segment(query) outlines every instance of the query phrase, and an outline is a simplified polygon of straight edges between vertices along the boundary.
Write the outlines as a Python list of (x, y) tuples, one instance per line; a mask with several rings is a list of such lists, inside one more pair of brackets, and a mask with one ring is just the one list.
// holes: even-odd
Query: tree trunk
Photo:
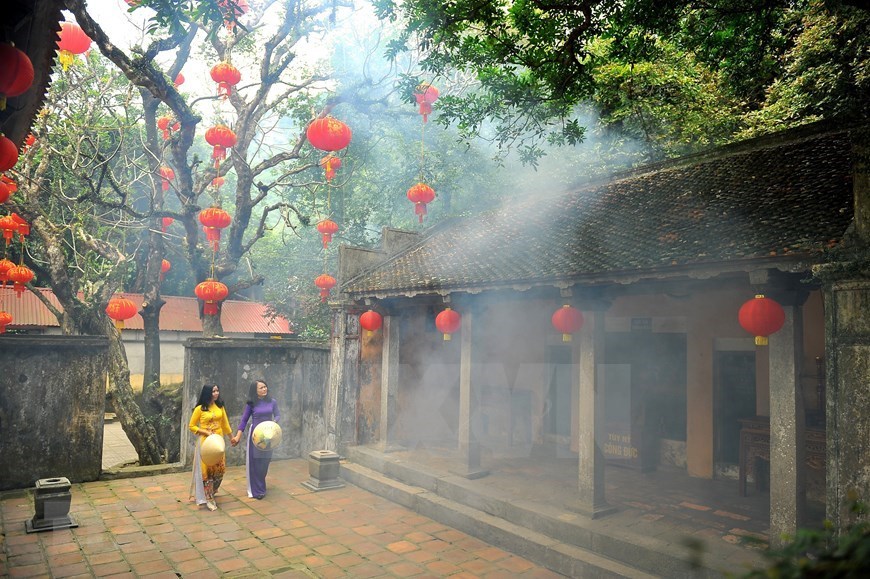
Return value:
[(136, 403), (130, 381), (129, 365), (120, 334), (106, 321), (105, 326), (109, 341), (109, 375), (110, 391), (114, 409), (126, 434), (137, 451), (140, 465), (151, 465), (163, 463), (163, 458), (155, 429), (148, 422)]
[(155, 301), (149, 300), (149, 295), (145, 293), (143, 305), (140, 315), (142, 316), (144, 328), (144, 362), (142, 399), (146, 408), (160, 385), (161, 368), (160, 353), (159, 322), (160, 310), (165, 302), (157, 296)]

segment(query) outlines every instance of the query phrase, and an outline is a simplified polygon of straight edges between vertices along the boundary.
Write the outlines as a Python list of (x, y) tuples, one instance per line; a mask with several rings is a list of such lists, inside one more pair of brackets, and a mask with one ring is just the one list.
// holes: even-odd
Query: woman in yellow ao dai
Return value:
[(202, 391), (189, 423), (189, 429), (200, 438), (195, 446), (195, 454), (193, 468), (193, 479), (191, 489), (191, 497), (196, 499), (197, 504), (206, 504), (208, 509), (214, 511), (217, 507), (214, 496), (221, 484), (226, 467), (224, 456), (216, 465), (208, 466), (202, 462), (200, 456), (200, 448), (204, 440), (211, 434), (231, 435), (231, 428), (218, 385), (205, 385)]

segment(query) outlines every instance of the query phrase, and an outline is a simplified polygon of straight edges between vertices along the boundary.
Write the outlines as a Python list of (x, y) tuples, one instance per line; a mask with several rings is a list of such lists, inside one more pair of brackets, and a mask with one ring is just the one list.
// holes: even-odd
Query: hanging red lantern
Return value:
[(423, 219), (427, 212), (427, 204), (433, 201), (435, 197), (435, 190), (423, 183), (419, 183), (408, 189), (407, 198), (415, 204), (415, 213), (419, 218), (419, 222), (423, 224)]
[(161, 266), (160, 280), (161, 282), (165, 279), (165, 275), (171, 268), (171, 262), (165, 259), (162, 259)]
[(0, 110), (5, 110), (7, 98), (19, 96), (28, 90), (34, 81), (34, 71), (32, 63), (28, 55), (11, 44), (5, 43), (0, 43)]
[(5, 257), (4, 259), (0, 260), (0, 288), (4, 288), (9, 280), (8, 273), (11, 268), (15, 267), (15, 263)]
[(135, 316), (138, 312), (138, 307), (130, 300), (125, 297), (116, 297), (111, 298), (105, 310), (107, 314), (114, 322), (115, 327), (120, 331), (125, 327), (124, 321)]
[(315, 148), (326, 151), (337, 151), (346, 148), (350, 143), (352, 136), (352, 131), (346, 124), (330, 116), (326, 116), (312, 121), (307, 128), (306, 133), (307, 139)]
[(332, 241), (333, 235), (338, 232), (339, 228), (338, 224), (329, 219), (324, 219), (316, 225), (317, 230), (322, 234), (322, 242), (324, 250), (328, 247), (328, 243)]
[(758, 293), (754, 298), (749, 300), (742, 305), (738, 314), (738, 320), (740, 324), (746, 331), (755, 336), (755, 345), (760, 346), (768, 346), (768, 336), (780, 330), (785, 323), (785, 313), (782, 307), (775, 301)]
[(212, 67), (210, 74), (212, 78), (218, 85), (217, 95), (226, 98), (231, 95), (233, 87), (239, 83), (241, 79), (241, 74), (239, 70), (229, 62), (221, 62)]
[(237, 19), (248, 12), (249, 8), (247, 0), (218, 0), (218, 5), (224, 17), (224, 24), (228, 30), (232, 30), (235, 26)]
[(232, 220), (231, 216), (225, 211), (218, 207), (212, 207), (202, 210), (199, 214), (199, 220), (202, 224), (207, 239), (211, 244), (214, 252), (218, 251), (221, 234), (221, 230), (227, 227), (231, 224)]
[(562, 342), (570, 342), (572, 339), (572, 334), (580, 330), (584, 323), (584, 318), (582, 312), (575, 308), (567, 304), (554, 312), (551, 318), (552, 325), (558, 331), (562, 333)]
[(17, 226), (17, 231), (19, 235), (19, 241), (23, 241), (25, 236), (29, 235), (30, 231), (30, 226), (28, 222), (21, 217), (16, 213), (12, 213), (11, 217)]
[(320, 166), (324, 168), (326, 180), (329, 182), (335, 177), (337, 169), (341, 167), (342, 163), (341, 159), (330, 154), (320, 159)]
[(195, 293), (199, 299), (204, 301), (203, 312), (204, 315), (217, 315), (218, 311), (218, 303), (224, 300), (229, 294), (227, 286), (219, 281), (209, 278), (196, 286)]
[(174, 179), (175, 175), (174, 170), (167, 166), (161, 166), (159, 170), (161, 177), (161, 186), (163, 191), (168, 191), (170, 187), (170, 181)]
[(161, 220), (161, 230), (164, 234), (165, 233), (167, 229), (174, 221), (174, 219), (170, 217), (163, 217)]
[(12, 193), (9, 187), (4, 180), (0, 180), (0, 203), (4, 203), (8, 200)]
[(461, 323), (461, 318), (460, 314), (448, 307), (437, 315), (435, 321), (437, 329), (444, 334), (443, 340), (447, 341), (451, 340), (451, 334), (455, 333), (460, 329)]
[(92, 41), (76, 23), (72, 22), (62, 22), (57, 43), (60, 52), (59, 57), (63, 70), (67, 70), (74, 60), (75, 55), (81, 54), (87, 51), (90, 47)]
[(0, 180), (8, 189), (10, 194), (14, 194), (18, 189), (17, 183), (11, 178), (5, 175), (0, 175)]
[(171, 137), (171, 132), (178, 129), (178, 123), (173, 123), (171, 117), (165, 115), (158, 118), (157, 122), (157, 126), (162, 132), (162, 136), (163, 140), (169, 140)]
[(316, 278), (314, 282), (317, 287), (320, 288), (320, 292), (321, 302), (326, 302), (331, 289), (336, 285), (337, 281), (331, 276), (327, 274), (322, 274)]
[(0, 334), (6, 333), (6, 326), (12, 323), (13, 319), (12, 315), (9, 313), (4, 311), (0, 311)]
[(13, 168), (16, 164), (18, 160), (18, 150), (14, 143), (4, 135), (0, 134), (0, 171), (5, 171)]
[(25, 145), (24, 150), (26, 151), (36, 143), (36, 137), (31, 133), (30, 132), (25, 139)]
[(426, 123), (428, 119), (428, 115), (432, 113), (432, 104), (439, 98), (439, 92), (437, 88), (427, 83), (421, 83), (416, 87), (414, 95), (417, 103), (419, 106), (419, 112), (423, 117), (423, 122)]
[(34, 279), (35, 275), (29, 267), (22, 265), (12, 267), (7, 271), (8, 280), (14, 282), (14, 290), (16, 293), (19, 299), (25, 289), (25, 285)]
[(371, 309), (360, 315), (359, 321), (361, 327), (370, 333), (377, 331), (382, 326), (383, 318), (379, 313)]
[(225, 178), (222, 176), (216, 176), (212, 181), (212, 186), (213, 186), (217, 189), (218, 189), (225, 184)]
[(233, 147), (237, 141), (236, 135), (229, 127), (219, 124), (208, 129), (205, 134), (205, 138), (208, 143), (214, 147), (213, 152), (213, 158), (215, 161), (215, 169), (219, 168), (220, 161), (226, 158), (226, 149)]
[(178, 73), (174, 80), (174, 84), (175, 88), (177, 88), (185, 82), (185, 78), (182, 73)]
[(6, 245), (9, 245), (14, 235), (18, 230), (18, 223), (13, 219), (11, 215), (0, 217), (0, 228), (6, 241)]

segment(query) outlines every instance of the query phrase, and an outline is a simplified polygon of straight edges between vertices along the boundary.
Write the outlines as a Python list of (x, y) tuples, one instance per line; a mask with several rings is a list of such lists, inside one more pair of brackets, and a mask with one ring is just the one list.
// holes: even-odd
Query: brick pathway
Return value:
[(229, 576), (322, 577), (420, 577), (551, 578), (559, 575), (354, 486), (314, 493), (299, 485), (308, 478), (306, 460), (288, 460), (273, 463), (268, 477), (269, 495), (262, 501), (247, 498), (243, 467), (230, 468), (218, 495), (219, 511), (212, 513), (187, 501), (190, 472), (149, 477), (73, 485), (72, 515), (81, 526), (77, 528), (26, 535), (23, 523), (34, 514), (30, 493), (14, 492), (0, 494), (0, 576), (23, 577), (212, 577)]

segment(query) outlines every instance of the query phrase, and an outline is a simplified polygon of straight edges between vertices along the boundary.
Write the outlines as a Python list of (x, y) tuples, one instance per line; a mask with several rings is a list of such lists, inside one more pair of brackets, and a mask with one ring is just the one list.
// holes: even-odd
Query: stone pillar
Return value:
[[(854, 279), (830, 280), (824, 286), (826, 346), (826, 410), (827, 470), (826, 516), (838, 529), (843, 530), (860, 520), (869, 520), (867, 515), (859, 515), (850, 511), (853, 496), (865, 501), (870, 500), (870, 393), (868, 371), (870, 367), (870, 279), (858, 279), (857, 270), (847, 270), (839, 277), (850, 277)], [(838, 274), (837, 267), (845, 264), (833, 264), (823, 275)]]
[(458, 433), (458, 440), (461, 464), (455, 473), (470, 479), (480, 478), (488, 474), (481, 466), (480, 445), (476, 435), (474, 421), (476, 415), (474, 405), (472, 378), (473, 358), (473, 338), (474, 316), (472, 308), (467, 308), (462, 314), (460, 341), (460, 395)]
[(579, 371), (574, 374), (579, 381), (578, 436), (579, 462), (579, 491), (578, 500), (569, 507), (593, 519), (606, 515), (616, 510), (605, 501), (605, 459), (596, 437), (596, 420), (604, 420), (603, 409), (603, 397), (598, 397), (598, 367), (603, 364), (604, 350), (604, 310), (599, 310), (587, 314), (585, 323), (575, 343), (573, 358), (575, 362), (579, 359)]
[(784, 302), (785, 323), (782, 329), (769, 337), (770, 382), (770, 537), (772, 545), (780, 546), (784, 544), (783, 535), (794, 537), (798, 529), (804, 525), (806, 502), (805, 413), (800, 377), (800, 367), (803, 349), (803, 322), (800, 304)]
[(401, 448), (396, 439), (398, 404), (399, 373), (400, 367), (399, 359), (400, 341), (400, 316), (391, 313), (384, 316), (383, 323), (383, 335), (381, 393), (380, 430), (380, 446), (384, 452), (394, 451)]
[(330, 311), (332, 324), (330, 343), (330, 359), (329, 372), (324, 402), (324, 411), (327, 433), (324, 448), (331, 451), (337, 451), (339, 438), (338, 427), (340, 411), (339, 403), (344, 374), (344, 366), (346, 335), (346, 313), (343, 308), (334, 308)]

